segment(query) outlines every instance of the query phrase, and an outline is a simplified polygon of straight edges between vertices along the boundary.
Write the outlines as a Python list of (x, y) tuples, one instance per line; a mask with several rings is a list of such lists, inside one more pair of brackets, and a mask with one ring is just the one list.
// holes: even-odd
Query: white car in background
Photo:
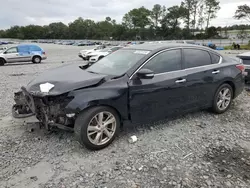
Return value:
[(120, 46), (114, 46), (116, 47), (108, 48), (104, 49), (97, 52), (93, 52), (88, 55), (92, 57), (89, 58), (89, 62), (91, 63), (94, 63), (106, 56), (110, 54), (111, 53), (112, 53), (124, 47)]
[(103, 45), (97, 45), (99, 46), (95, 46), (94, 48), (86, 50), (81, 50), (78, 55), (80, 57), (84, 60), (89, 60), (90, 56), (89, 55), (90, 53), (99, 51), (105, 48), (105, 46)]

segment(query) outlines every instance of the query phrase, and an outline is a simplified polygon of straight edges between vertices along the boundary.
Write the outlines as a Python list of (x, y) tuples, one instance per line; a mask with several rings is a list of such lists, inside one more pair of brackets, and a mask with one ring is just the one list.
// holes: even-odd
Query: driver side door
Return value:
[(175, 49), (171, 50), (166, 50), (159, 53), (153, 56), (141, 69), (148, 69), (154, 72), (154, 77), (150, 79), (140, 79), (135, 75), (130, 79), (129, 86), (129, 101), (130, 111), (132, 122), (140, 122), (163, 119), (167, 117), (185, 110), (185, 102), (187, 97), (185, 92), (186, 88), (186, 73), (182, 65), (182, 53), (181, 49)]
[(6, 60), (8, 63), (17, 62), (19, 59), (19, 55), (17, 47), (12, 47), (8, 49), (4, 52), (4, 56)]

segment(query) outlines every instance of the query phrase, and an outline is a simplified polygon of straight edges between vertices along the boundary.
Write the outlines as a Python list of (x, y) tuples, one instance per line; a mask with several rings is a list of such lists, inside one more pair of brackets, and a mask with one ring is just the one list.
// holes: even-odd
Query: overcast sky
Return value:
[[(121, 22), (123, 15), (133, 8), (137, 8), (142, 6), (151, 9), (155, 3), (163, 5), (167, 7), (180, 4), (181, 0), (110, 0), (21, 0), (7, 0), (0, 4), (1, 9), (0, 14), (0, 29), (5, 29), (11, 26), (16, 25), (26, 25), (31, 24), (44, 25), (48, 24), (52, 22), (57, 22), (61, 21), (67, 24), (77, 18), (80, 17), (92, 19), (96, 21), (104, 20), (108, 15), (113, 19), (117, 19), (117, 22)], [(232, 18), (236, 10), (238, 5), (246, 4), (250, 5), (250, 0), (220, 0), (221, 9), (218, 13), (216, 19), (212, 20), (211, 25), (218, 26), (223, 26), (244, 23), (248, 22), (242, 21), (238, 21)]]

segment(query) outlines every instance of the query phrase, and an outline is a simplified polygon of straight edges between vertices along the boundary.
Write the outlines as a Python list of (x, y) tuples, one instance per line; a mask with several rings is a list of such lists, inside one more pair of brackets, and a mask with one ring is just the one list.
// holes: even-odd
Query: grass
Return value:
[[(250, 50), (250, 45), (240, 45), (240, 49), (243, 50)], [(226, 46), (225, 45), (224, 50), (233, 50), (233, 46)]]

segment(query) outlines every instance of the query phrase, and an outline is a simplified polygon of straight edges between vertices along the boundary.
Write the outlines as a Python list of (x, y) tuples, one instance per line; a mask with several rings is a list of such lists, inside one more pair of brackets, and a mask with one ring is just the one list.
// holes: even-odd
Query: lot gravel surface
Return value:
[[(10, 115), (10, 109), (13, 102), (13, 92), (18, 90), (22, 85), (26, 85), (30, 80), (44, 70), (61, 65), (61, 61), (72, 63), (82, 61), (77, 56), (80, 47), (65, 46), (42, 44), (49, 58), (41, 64), (32, 64), (28, 63), (11, 65), (0, 67), (0, 143), (0, 188), (15, 187), (22, 188), (58, 188), (79, 187), (90, 188), (94, 187), (101, 188), (124, 188), (139, 188), (143, 187), (174, 188), (214, 187), (219, 188), (250, 187), (250, 101), (250, 94), (246, 91), (239, 96), (233, 103), (230, 110), (224, 114), (218, 115), (205, 111), (193, 113), (148, 125), (126, 125), (118, 138), (108, 148), (94, 152), (88, 150), (75, 141), (74, 134), (60, 130), (55, 130), (48, 132), (43, 129), (39, 129), (36, 123), (25, 122), (12, 119)], [(138, 141), (132, 144), (128, 143), (128, 138), (133, 135), (138, 136)]]

